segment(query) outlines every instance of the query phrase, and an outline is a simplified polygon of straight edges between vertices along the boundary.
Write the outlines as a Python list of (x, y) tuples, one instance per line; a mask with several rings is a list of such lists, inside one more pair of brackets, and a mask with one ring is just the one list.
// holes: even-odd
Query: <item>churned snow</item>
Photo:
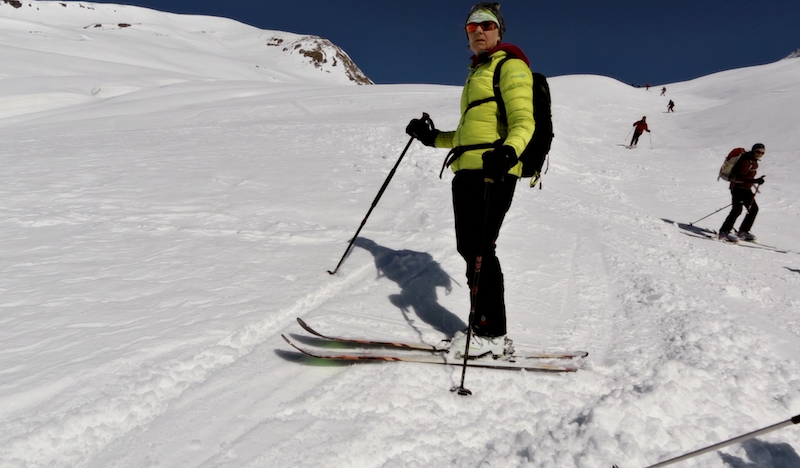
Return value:
[[(458, 121), (459, 87), (426, 85), (351, 86), (344, 74), (328, 73), (264, 46), (265, 37), (282, 35), (215, 18), (172, 15), (130, 7), (76, 3), (3, 1), (0, 9), (0, 356), (0, 465), (18, 467), (279, 467), (639, 467), (783, 420), (800, 412), (800, 188), (796, 180), (800, 134), (800, 61), (793, 60), (717, 74), (648, 91), (595, 75), (551, 77), (556, 135), (543, 191), (520, 184), (497, 245), (506, 280), (510, 336), (524, 350), (586, 349), (591, 353), (579, 373), (560, 375), (468, 369), (465, 384), (475, 395), (464, 398), (448, 391), (460, 378), (460, 368), (401, 363), (345, 365), (303, 359), (282, 341), (280, 334), (303, 335), (295, 316), (331, 333), (438, 342), (466, 322), (469, 302), (463, 263), (455, 249), (449, 185), (452, 173), (437, 177), (446, 151), (413, 144), (338, 275), (329, 276), (407, 141), (406, 122), (428, 111), (439, 129), (453, 129)], [(763, 243), (787, 249), (785, 254), (688, 237), (663, 219), (690, 223), (730, 203), (726, 184), (715, 180), (720, 163), (731, 147), (765, 143), (759, 217), (753, 230)], [(701, 467), (800, 466), (800, 429), (792, 427), (683, 463)], [(633, 151), (625, 148), (627, 133), (646, 114), (652, 130)], [(696, 224), (717, 230), (727, 209)], [(665, 113), (668, 99), (676, 101), (675, 114)]]

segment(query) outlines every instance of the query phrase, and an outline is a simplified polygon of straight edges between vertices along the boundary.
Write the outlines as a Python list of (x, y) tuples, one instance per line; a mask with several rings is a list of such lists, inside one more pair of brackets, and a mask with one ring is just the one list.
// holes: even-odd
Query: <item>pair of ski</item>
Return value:
[(694, 232), (680, 231), (685, 234), (692, 237), (701, 238), (723, 242), (723, 243), (735, 245), (748, 248), (767, 250), (779, 253), (789, 253), (789, 251), (773, 246), (760, 243), (756, 241), (748, 241), (743, 239), (739, 241), (735, 241), (724, 239), (719, 239), (716, 231), (703, 228), (700, 228)]
[(681, 223), (667, 219), (662, 218), (663, 222), (676, 225), (681, 229), (681, 233), (688, 236), (698, 238), (722, 242), (728, 244), (749, 248), (765, 250), (780, 253), (790, 253), (791, 251), (774, 246), (760, 243), (756, 241), (748, 241), (743, 239), (740, 241), (735, 241), (723, 239), (719, 239), (717, 231), (689, 224)]
[(681, 232), (684, 234), (692, 237), (717, 241), (733, 245), (749, 248), (765, 250), (781, 253), (789, 253), (789, 251), (774, 246), (762, 244), (755, 241), (748, 241), (744, 240), (740, 241), (732, 241), (718, 238), (717, 234), (710, 234), (700, 233), (696, 234), (687, 232)]
[[(282, 336), (287, 343), (305, 355), (316, 358), (345, 361), (369, 361), (410, 362), (458, 366), (463, 365), (463, 359), (454, 357), (454, 353), (448, 353), (448, 346), (438, 346), (422, 343), (348, 338), (323, 334), (315, 330), (298, 317), (297, 321), (304, 330), (318, 338), (331, 342), (351, 345), (369, 349), (346, 351), (328, 351), (308, 348), (282, 334)], [(499, 358), (485, 357), (467, 360), (467, 366), (472, 367), (511, 370), (521, 370), (543, 372), (574, 372), (580, 369), (579, 360), (587, 356), (587, 352), (582, 351), (563, 352), (517, 353)], [(400, 351), (394, 353), (389, 350)]]

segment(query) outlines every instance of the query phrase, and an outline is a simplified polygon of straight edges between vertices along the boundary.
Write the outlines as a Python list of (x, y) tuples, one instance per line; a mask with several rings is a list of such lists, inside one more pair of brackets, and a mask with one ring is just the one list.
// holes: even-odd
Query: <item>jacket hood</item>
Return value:
[(499, 51), (505, 51), (509, 56), (523, 60), (529, 67), (530, 65), (529, 60), (521, 49), (515, 45), (508, 43), (501, 43), (490, 50), (473, 56), (471, 58), (471, 67), (473, 68), (488, 60), (493, 54)]

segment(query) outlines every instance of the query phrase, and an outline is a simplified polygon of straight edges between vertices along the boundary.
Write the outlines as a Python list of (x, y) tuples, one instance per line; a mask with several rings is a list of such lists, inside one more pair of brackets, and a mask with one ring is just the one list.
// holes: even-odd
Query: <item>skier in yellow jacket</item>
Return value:
[[(472, 8), (467, 18), (465, 28), (472, 52), (471, 67), (461, 98), (461, 119), (455, 131), (438, 131), (431, 120), (414, 119), (408, 124), (407, 133), (428, 146), (452, 149), (446, 161), (455, 174), (452, 184), (457, 249), (467, 263), (467, 277), (474, 309), (469, 355), (475, 357), (491, 353), (496, 356), (513, 353), (511, 341), (507, 337), (503, 274), (495, 253), (496, 241), (505, 215), (510, 207), (516, 185), (522, 170), (518, 157), (531, 140), (535, 125), (533, 114), (533, 79), (526, 56), (518, 47), (501, 41), (505, 31), (505, 24), (497, 3), (479, 3)], [(493, 87), (493, 77), (497, 64), (506, 57), (512, 57), (502, 66), (499, 83), (507, 121), (501, 120)], [(466, 331), (455, 333), (450, 346), (458, 353), (466, 349)], [(474, 273), (479, 254), (481, 258), (479, 285), (476, 296), (472, 294)], [(488, 218), (484, 227), (485, 203), (489, 203)], [(485, 244), (480, 245), (485, 229)]]

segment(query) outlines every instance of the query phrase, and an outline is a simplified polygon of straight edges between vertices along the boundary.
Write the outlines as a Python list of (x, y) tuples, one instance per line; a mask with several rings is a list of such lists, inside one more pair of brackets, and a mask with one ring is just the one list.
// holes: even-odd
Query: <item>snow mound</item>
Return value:
[[(322, 38), (259, 29), (228, 19), (204, 16), (171, 14), (132, 6), (79, 2), (17, 1), (1, 0), (0, 5), (0, 42), (11, 45), (0, 49), (0, 62), (8, 64), (18, 62), (22, 51), (16, 44), (24, 43), (26, 56), (39, 58), (35, 61), (19, 63), (6, 76), (48, 76), (103, 73), (118, 76), (151, 75), (156, 71), (208, 80), (231, 79), (277, 82), (302, 82), (311, 81), (333, 84), (373, 84), (341, 48)], [(56, 57), (70, 57), (69, 69), (53, 69), (45, 64), (56, 62)]]

